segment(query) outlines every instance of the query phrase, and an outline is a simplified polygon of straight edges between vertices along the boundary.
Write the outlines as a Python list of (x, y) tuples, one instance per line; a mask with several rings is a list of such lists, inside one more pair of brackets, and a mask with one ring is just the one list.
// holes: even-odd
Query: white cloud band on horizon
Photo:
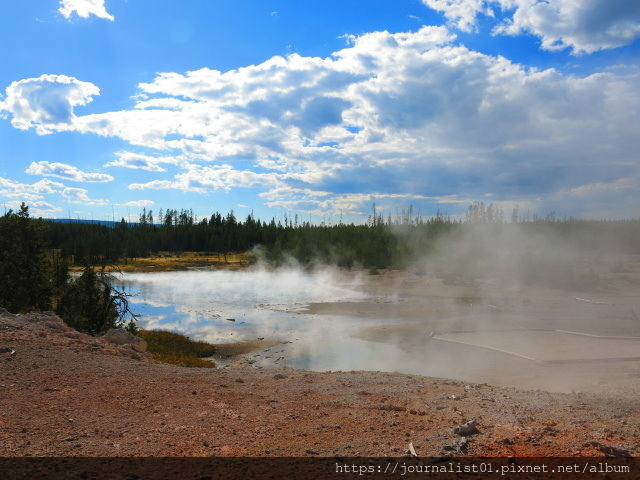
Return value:
[(134, 201), (130, 201), (119, 205), (122, 205), (120, 206), (138, 207), (140, 208), (154, 206), (155, 202), (151, 200), (136, 200)]

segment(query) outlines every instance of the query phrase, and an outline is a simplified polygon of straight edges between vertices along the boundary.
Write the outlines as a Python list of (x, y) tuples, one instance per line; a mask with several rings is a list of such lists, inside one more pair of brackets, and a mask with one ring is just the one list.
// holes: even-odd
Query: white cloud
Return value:
[(87, 18), (92, 15), (105, 19), (113, 21), (114, 19), (113, 15), (108, 13), (104, 4), (106, 0), (60, 0), (60, 7), (58, 10), (65, 18), (70, 19), (73, 14), (75, 14), (83, 18)]
[(488, 14), (491, 11), (485, 7), (486, 0), (423, 0), (424, 4), (433, 9), (444, 13), (451, 23), (461, 30), (467, 32), (473, 31), (476, 27), (478, 13), (484, 12)]
[(106, 167), (120, 167), (132, 169), (139, 169), (154, 172), (164, 172), (167, 170), (159, 165), (161, 164), (171, 164), (176, 165), (182, 162), (179, 158), (166, 156), (162, 157), (157, 157), (125, 151), (116, 152), (117, 159), (104, 165)]
[(211, 167), (192, 164), (188, 166), (188, 170), (184, 173), (176, 175), (174, 181), (162, 180), (156, 180), (142, 184), (132, 184), (128, 187), (134, 190), (157, 189), (177, 189), (182, 191), (203, 193), (215, 190), (228, 190), (239, 187), (244, 188), (259, 186), (275, 185), (279, 182), (276, 175), (271, 173), (262, 174), (247, 170), (240, 171), (235, 169), (230, 165), (222, 165)]
[(614, 192), (622, 190), (626, 190), (637, 187), (631, 178), (621, 178), (613, 182), (605, 183), (600, 182), (583, 185), (573, 188), (569, 192), (569, 194), (575, 196), (590, 196), (595, 193), (599, 194), (601, 193)]
[(460, 199), (454, 195), (446, 197), (434, 197), (421, 195), (396, 193), (392, 194), (367, 193), (334, 194), (327, 192), (283, 187), (259, 195), (269, 200), (265, 204), (270, 207), (276, 207), (303, 213), (323, 216), (328, 213), (338, 213), (364, 215), (371, 214), (373, 204), (377, 204), (377, 212), (386, 216), (399, 212), (398, 207), (404, 208), (416, 201), (428, 201), (440, 204), (460, 204), (468, 205), (472, 203), (473, 199)]
[(71, 203), (76, 203), (88, 205), (103, 205), (107, 204), (107, 200), (97, 199), (93, 199), (89, 198), (88, 194), (88, 190), (80, 188), (67, 187), (62, 190), (61, 194), (65, 199)]
[(122, 205), (120, 206), (141, 207), (147, 207), (151, 206), (155, 204), (155, 202), (151, 200), (137, 200), (135, 201), (130, 201), (119, 205)]
[(32, 162), (26, 170), (26, 173), (36, 175), (49, 176), (79, 182), (109, 182), (115, 180), (111, 175), (100, 173), (92, 173), (84, 172), (73, 166), (67, 164), (54, 162), (52, 163), (45, 161), (40, 161), (38, 162)]
[(88, 194), (88, 189), (68, 187), (61, 183), (47, 179), (43, 179), (32, 184), (26, 184), (0, 177), (0, 197), (15, 199), (5, 203), (7, 206), (14, 205), (18, 205), (23, 201), (29, 205), (30, 209), (33, 207), (33, 211), (35, 215), (49, 216), (54, 213), (62, 209), (44, 200), (45, 196), (55, 196), (59, 195), (70, 203), (76, 203), (90, 205), (103, 205), (107, 204), (107, 200), (95, 199), (91, 199)]
[[(348, 46), (327, 58), (294, 56), (271, 58), (265, 62), (226, 72), (205, 69), (184, 73), (164, 73), (139, 86), (140, 92), (132, 109), (79, 116), (72, 114), (70, 122), (33, 121), (20, 124), (41, 133), (70, 130), (120, 138), (146, 153), (119, 152), (109, 167), (137, 168), (149, 177), (128, 186), (132, 190), (176, 189), (197, 194), (243, 188), (256, 188), (267, 205), (318, 212), (336, 210), (362, 211), (372, 199), (391, 205), (412, 202), (435, 206), (486, 198), (488, 192), (494, 202), (512, 201), (527, 205), (537, 199), (562, 199), (567, 209), (596, 197), (560, 194), (582, 186), (640, 176), (640, 167), (634, 152), (640, 151), (640, 72), (629, 67), (578, 78), (552, 69), (541, 71), (451, 44), (455, 37), (444, 27), (424, 27), (416, 32), (403, 33), (375, 32), (351, 38)], [(29, 96), (24, 111), (42, 111), (39, 103), (32, 107)], [(169, 164), (175, 172), (164, 172)]]
[(426, 0), (422, 0), (427, 6), (441, 12), (458, 28), (464, 31), (472, 31), (477, 27), (478, 14), (493, 15), (493, 9), (500, 9), (505, 16), (504, 22), (496, 26), (494, 33), (512, 35), (528, 33), (538, 36), (541, 40), (543, 49), (552, 50), (571, 48), (573, 53), (590, 53), (601, 50), (627, 45), (640, 37), (640, 2), (625, 0)]
[(46, 179), (41, 180), (32, 184), (25, 184), (1, 177), (0, 178), (0, 196), (19, 199), (26, 202), (30, 202), (43, 199), (45, 195), (53, 194), (60, 190), (59, 189), (64, 187), (63, 184)]
[[(31, 217), (52, 217), (54, 213), (61, 211), (61, 208), (50, 203), (43, 201), (29, 201), (28, 204), (29, 209), (29, 213)], [(22, 200), (18, 201), (10, 201), (5, 203), (5, 207), (12, 210), (17, 211), (19, 210), (22, 202)]]
[(14, 127), (23, 130), (34, 128), (38, 134), (47, 134), (55, 131), (74, 130), (73, 122), (75, 118), (74, 107), (85, 105), (92, 101), (92, 97), (100, 93), (99, 88), (89, 82), (85, 82), (63, 75), (50, 75), (46, 74), (36, 78), (29, 78), (13, 82), (6, 89), (6, 97), (0, 104), (0, 112), (4, 111), (9, 113), (12, 117), (11, 122)]

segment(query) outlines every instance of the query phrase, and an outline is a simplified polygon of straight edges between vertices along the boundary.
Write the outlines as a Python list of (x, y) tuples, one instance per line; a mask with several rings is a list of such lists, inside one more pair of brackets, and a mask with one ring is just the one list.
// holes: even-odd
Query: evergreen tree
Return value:
[(36, 309), (45, 310), (50, 308), (52, 289), (51, 267), (46, 257), (45, 246), (43, 239), (45, 224), (41, 221), (29, 219), (28, 208), (23, 202), (17, 214), (10, 209), (0, 220), (0, 306), (12, 312), (24, 311), (30, 309)]
[[(113, 290), (103, 268), (98, 274), (91, 267), (87, 266), (80, 277), (68, 285), (58, 304), (56, 311), (64, 320), (67, 324), (79, 331), (83, 331), (92, 335), (100, 335), (112, 328), (123, 326), (121, 319), (125, 312), (118, 310), (124, 300), (127, 312), (126, 298), (119, 292)], [(134, 325), (130, 324), (129, 329), (133, 329)]]

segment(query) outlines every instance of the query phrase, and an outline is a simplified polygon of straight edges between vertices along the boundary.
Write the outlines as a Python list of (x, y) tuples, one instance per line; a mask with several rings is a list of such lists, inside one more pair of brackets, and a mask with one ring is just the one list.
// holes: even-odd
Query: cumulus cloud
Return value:
[(26, 173), (37, 175), (54, 177), (79, 182), (109, 182), (114, 180), (113, 176), (102, 173), (92, 173), (84, 172), (76, 167), (67, 164), (55, 162), (51, 163), (46, 161), (41, 161), (37, 162), (32, 162), (26, 170)]
[(114, 19), (113, 15), (108, 13), (105, 6), (105, 0), (61, 0), (59, 9), (58, 10), (65, 18), (70, 19), (74, 13), (75, 14), (83, 18), (87, 18), (93, 15), (97, 17), (113, 21)]
[(65, 187), (61, 192), (62, 197), (71, 203), (75, 203), (89, 205), (103, 205), (107, 204), (107, 200), (97, 199), (91, 199), (88, 194), (88, 190), (83, 188)]
[(422, 0), (428, 7), (441, 12), (458, 28), (464, 31), (471, 31), (476, 28), (479, 14), (494, 16), (494, 9), (501, 10), (505, 20), (494, 28), (494, 33), (499, 34), (515, 35), (529, 33), (540, 38), (543, 49), (550, 50), (571, 49), (573, 53), (590, 53), (601, 50), (627, 45), (640, 37), (640, 3), (626, 0), (586, 0), (582, 1), (550, 0), (541, 1), (535, 0)]
[(37, 78), (29, 78), (13, 82), (6, 89), (6, 97), (0, 104), (0, 112), (7, 112), (11, 117), (11, 124), (16, 128), (23, 130), (34, 128), (38, 134), (47, 134), (55, 131), (74, 130), (73, 122), (75, 118), (74, 107), (85, 105), (92, 101), (93, 97), (100, 94), (99, 88), (91, 83), (81, 81), (69, 76), (45, 74)]
[[(19, 124), (43, 134), (68, 129), (122, 139), (145, 154), (122, 151), (106, 166), (138, 169), (149, 178), (129, 185), (130, 190), (176, 189), (196, 193), (255, 187), (268, 205), (311, 212), (367, 212), (372, 201), (393, 205), (415, 203), (437, 206), (488, 198), (495, 202), (513, 201), (525, 206), (552, 199), (565, 202), (568, 214), (576, 203), (586, 204), (596, 189), (581, 196), (566, 193), (586, 185), (613, 184), (619, 179), (640, 177), (640, 169), (634, 152), (640, 150), (640, 72), (630, 68), (577, 77), (554, 70), (537, 70), (453, 44), (455, 36), (444, 27), (424, 27), (415, 32), (376, 32), (348, 38), (348, 46), (326, 58), (298, 56), (274, 57), (260, 64), (223, 72), (207, 68), (184, 73), (163, 73), (141, 86), (131, 109), (77, 116), (71, 111), (68, 123), (39, 120)], [(45, 110), (36, 102), (34, 107), (28, 100), (24, 105), (25, 112)], [(612, 190), (633, 196), (634, 189)]]

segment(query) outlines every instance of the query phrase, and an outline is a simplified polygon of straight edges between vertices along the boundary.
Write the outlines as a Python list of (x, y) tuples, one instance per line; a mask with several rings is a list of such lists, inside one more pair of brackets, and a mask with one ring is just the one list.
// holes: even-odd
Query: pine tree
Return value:
[(43, 237), (45, 226), (42, 221), (29, 218), (28, 207), (22, 202), (19, 212), (8, 211), (0, 220), (0, 307), (5, 308), (12, 312), (25, 311), (29, 309), (36, 309), (45, 310), (49, 308), (52, 293), (51, 272), (51, 266), (47, 259)]

